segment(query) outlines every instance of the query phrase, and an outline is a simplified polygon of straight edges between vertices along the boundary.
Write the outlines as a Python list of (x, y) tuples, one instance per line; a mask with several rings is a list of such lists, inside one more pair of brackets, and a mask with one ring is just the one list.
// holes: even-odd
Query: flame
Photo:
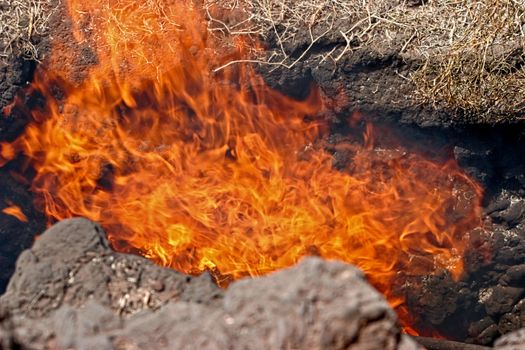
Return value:
[[(430, 274), (436, 269), (447, 269), (458, 277), (462, 271), (462, 257), (468, 243), (467, 231), (480, 224), (480, 188), (451, 161), (440, 165), (399, 149), (388, 151), (374, 146), (370, 128), (364, 145), (355, 142), (333, 145), (324, 142), (329, 126), (323, 115), (323, 100), (315, 89), (305, 101), (295, 101), (268, 88), (249, 66), (234, 65), (214, 73), (214, 69), (233, 59), (245, 58), (246, 42), (209, 36), (202, 8), (187, 0), (68, 0), (76, 43), (95, 55), (97, 63), (86, 68), (81, 84), (71, 78), (73, 68), (59, 65), (79, 48), (56, 38), (47, 66), (39, 71), (32, 88), (46, 98), (46, 106), (30, 110), (34, 119), (23, 135), (2, 152), (3, 158), (12, 159), (11, 147), (24, 154), (37, 172), (32, 185), (39, 206), (52, 221), (80, 215), (102, 223), (115, 250), (140, 254), (161, 264), (193, 275), (210, 270), (221, 285), (245, 276), (257, 276), (295, 264), (301, 257), (312, 254), (353, 263), (363, 269), (372, 283), (397, 307), (404, 303), (393, 287), (405, 275), (414, 276)], [(351, 159), (346, 169), (333, 169), (333, 150), (349, 153)]]
[(10, 161), (13, 160), (16, 155), (16, 152), (12, 144), (6, 143), (0, 143), (0, 167), (4, 166), (6, 164)]
[(2, 211), (4, 214), (12, 216), (18, 219), (19, 221), (27, 223), (28, 219), (19, 206), (10, 204), (12, 205), (3, 209)]

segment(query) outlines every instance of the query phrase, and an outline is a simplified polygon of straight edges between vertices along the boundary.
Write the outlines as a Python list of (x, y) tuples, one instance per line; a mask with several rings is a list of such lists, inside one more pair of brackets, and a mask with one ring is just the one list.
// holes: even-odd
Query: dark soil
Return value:
[[(33, 73), (36, 66), (36, 62), (27, 61), (18, 57), (10, 57), (6, 65), (0, 65), (0, 111), (2, 111), (11, 103), (12, 103), (17, 93), (29, 83), (32, 79)], [(6, 110), (5, 115), (9, 114)], [(4, 130), (0, 129), (0, 133)], [(2, 50), (1, 46), (0, 50)]]

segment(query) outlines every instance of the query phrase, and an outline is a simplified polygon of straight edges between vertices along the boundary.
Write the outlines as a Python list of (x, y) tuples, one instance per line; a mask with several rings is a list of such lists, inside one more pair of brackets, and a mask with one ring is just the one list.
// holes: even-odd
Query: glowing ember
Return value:
[(10, 205), (10, 206), (3, 209), (2, 211), (4, 214), (12, 216), (23, 222), (27, 223), (28, 221), (27, 217), (26, 216), (21, 209), (21, 208), (15, 205)]
[[(304, 255), (313, 254), (356, 264), (366, 272), (372, 283), (384, 293), (395, 306), (403, 302), (392, 290), (393, 281), (399, 271), (412, 276), (429, 274), (437, 268), (448, 268), (456, 277), (462, 272), (462, 256), (466, 247), (466, 232), (479, 224), (480, 188), (452, 163), (436, 164), (400, 151), (380, 152), (375, 150), (370, 140), (362, 147), (351, 144), (339, 145), (353, 156), (344, 172), (332, 168), (332, 154), (325, 150), (321, 141), (329, 128), (322, 117), (323, 103), (315, 90), (306, 101), (298, 102), (282, 96), (265, 86), (249, 67), (232, 66), (213, 74), (213, 68), (243, 55), (243, 42), (224, 43), (208, 36), (203, 11), (188, 1), (111, 0), (102, 2), (69, 0), (70, 13), (76, 25), (75, 35), (77, 42), (92, 46), (99, 63), (90, 67), (84, 83), (73, 85), (66, 72), (40, 71), (33, 86), (46, 98), (47, 108), (33, 111), (34, 122), (16, 142), (3, 148), (2, 157), (12, 159), (11, 147), (26, 155), (37, 172), (32, 188), (50, 221), (83, 215), (104, 225), (115, 250), (139, 253), (161, 264), (191, 274), (210, 270), (224, 286), (231, 279), (263, 274), (294, 264)], [(75, 55), (65, 43), (56, 41), (49, 67), (66, 55)], [(54, 98), (58, 86), (65, 97)]]

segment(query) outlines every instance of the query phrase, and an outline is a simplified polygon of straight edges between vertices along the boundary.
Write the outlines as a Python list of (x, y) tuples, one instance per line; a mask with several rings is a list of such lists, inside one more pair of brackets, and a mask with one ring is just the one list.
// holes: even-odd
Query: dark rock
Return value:
[(506, 334), (516, 330), (520, 328), (521, 327), (521, 323), (520, 319), (518, 315), (512, 314), (508, 313), (510, 314), (504, 314), (500, 319), (498, 323), (498, 330), (500, 334)]
[[(299, 267), (282, 271), (266, 278), (240, 281), (229, 288), (224, 301), (224, 312), (232, 318), (236, 328), (245, 332), (245, 342), (249, 339), (260, 339), (265, 333), (270, 340), (264, 348), (284, 348), (288, 347), (311, 348), (345, 349), (352, 345), (372, 348), (397, 348), (397, 341), (392, 340), (399, 335), (395, 320), (395, 316), (384, 299), (368, 286), (361, 272), (347, 265), (339, 263), (326, 263), (319, 259), (312, 258), (304, 261)], [(271, 315), (281, 315), (276, 326), (272, 320)], [(374, 337), (365, 337), (369, 331)]]
[(469, 328), (469, 334), (472, 336), (476, 336), (480, 334), (488, 328), (494, 325), (495, 325), (495, 323), (493, 319), (489, 317), (486, 317), (478, 321), (471, 323), (470, 327)]
[(90, 301), (81, 310), (76, 310), (69, 306), (65, 306), (57, 310), (52, 320), (52, 324), (49, 325), (51, 329), (60, 330), (55, 336), (55, 340), (58, 348), (65, 349), (107, 349), (111, 348), (111, 343), (109, 337), (99, 335), (119, 328), (121, 322), (110, 309), (96, 303)]
[(469, 233), (470, 237), (470, 249), (467, 250), (464, 260), (465, 264), (465, 269), (470, 275), (474, 275), (484, 268), (488, 267), (491, 263), (492, 253), (493, 251), (491, 241), (491, 237), (493, 234), (489, 231), (485, 229), (475, 229)]
[[(231, 348), (270, 349), (346, 349), (350, 347), (362, 349), (409, 349), (416, 346), (400, 336), (395, 320), (395, 316), (383, 299), (368, 286), (360, 272), (346, 264), (325, 262), (311, 257), (297, 267), (279, 272), (268, 277), (234, 282), (226, 293), (222, 308), (218, 310), (209, 310), (193, 305), (178, 303), (142, 318), (135, 316), (129, 321), (130, 329), (125, 329), (116, 336), (118, 343), (139, 348), (150, 346), (157, 348), (185, 348), (190, 341), (196, 348), (217, 349)], [(159, 322), (159, 318), (163, 319), (170, 318), (171, 322)]]
[(499, 332), (502, 334), (506, 334), (517, 330), (525, 326), (525, 299), (521, 299), (513, 308), (512, 311), (501, 316), (498, 323)]
[(493, 200), (490, 204), (486, 206), (485, 211), (486, 215), (492, 215), (496, 213), (498, 213), (508, 208), (510, 208), (509, 207), (511, 203), (510, 198), (507, 197), (509, 196), (499, 196), (499, 197)]
[(416, 350), (421, 348), (401, 334), (395, 314), (384, 298), (367, 283), (362, 272), (350, 265), (313, 258), (306, 259), (299, 265), (265, 277), (234, 282), (225, 293), (214, 286), (209, 275), (194, 278), (156, 266), (143, 258), (111, 252), (103, 231), (98, 225), (84, 219), (70, 219), (59, 223), (44, 233), (30, 250), (23, 253), (17, 264), (17, 270), (5, 294), (0, 299), (0, 342), (2, 350), (21, 349), (75, 349), (79, 350), (136, 349), (350, 349)]
[[(525, 299), (523, 299), (515, 305), (513, 309), (512, 314), (516, 317), (519, 322), (518, 328), (520, 328), (525, 327)], [(516, 330), (517, 328), (513, 329)]]
[[(393, 121), (410, 124), (415, 123), (422, 126), (447, 126), (451, 124), (453, 118), (448, 111), (437, 110), (431, 106), (418, 104), (413, 98), (415, 89), (414, 83), (403, 78), (403, 73), (410, 74), (412, 67), (418, 65), (395, 52), (376, 48), (364, 47), (353, 51), (347, 55), (337, 64), (328, 59), (324, 61), (315, 57), (308, 57), (297, 63), (292, 69), (271, 65), (261, 65), (258, 69), (270, 86), (277, 88), (284, 93), (290, 95), (304, 95), (305, 87), (314, 84), (320, 88), (327, 97), (339, 97), (348, 112), (347, 118), (355, 111), (362, 112), (374, 120), (385, 121)], [(339, 39), (334, 37), (335, 42), (323, 44), (329, 51)], [(319, 53), (327, 53), (320, 47), (313, 50)], [(303, 78), (298, 78), (297, 74), (301, 74)]]
[(407, 304), (412, 312), (422, 318), (426, 322), (432, 325), (440, 325), (451, 315), (455, 312), (458, 306), (459, 289), (459, 285), (453, 281), (450, 275), (445, 273), (438, 275), (425, 277), (421, 282), (421, 288), (416, 288), (410, 287), (406, 288), (405, 292)]
[(297, 99), (305, 99), (309, 94), (313, 85), (313, 80), (310, 68), (303, 68), (304, 66), (302, 62), (293, 67), (292, 69), (280, 70), (266, 70), (264, 66), (258, 66), (264, 73), (265, 82), (272, 88), (279, 90), (291, 97)]
[(525, 328), (517, 331), (503, 336), (496, 341), (494, 348), (498, 350), (521, 350), (525, 349)]
[(500, 279), (500, 283), (504, 285), (512, 286), (517, 287), (525, 287), (525, 264), (511, 266), (506, 272)]
[(486, 184), (490, 183), (493, 176), (491, 163), (493, 160), (493, 151), (487, 149), (475, 150), (458, 146), (454, 147), (454, 157), (462, 168), (471, 176), (481, 183)]
[(498, 328), (498, 326), (494, 324), (490, 326), (480, 333), (475, 339), (476, 343), (484, 345), (487, 345), (492, 344), (495, 338), (499, 337), (500, 335)]
[(510, 229), (500, 226), (496, 226), (493, 230), (490, 240), (492, 255), (492, 261), (511, 266), (525, 264), (525, 238), (519, 227)]
[(484, 303), (487, 314), (492, 316), (499, 315), (510, 312), (516, 303), (524, 293), (525, 289), (521, 288), (512, 287), (506, 286), (501, 286), (499, 285), (487, 291), (488, 295)]
[[(0, 304), (13, 313), (21, 312), (34, 317), (43, 316), (65, 304), (79, 307), (91, 299), (120, 313), (131, 314), (147, 308), (156, 308), (170, 300), (181, 300), (208, 303), (215, 303), (221, 298), (222, 292), (205, 273), (199, 277), (190, 277), (166, 268), (157, 267), (147, 260), (138, 256), (114, 253), (110, 248), (104, 232), (99, 225), (85, 219), (78, 218), (65, 220), (55, 225), (38, 238), (32, 249), (23, 252), (17, 262), (16, 271), (9, 284), (6, 292), (0, 299)], [(161, 289), (151, 284), (152, 279), (163, 285)]]
[(510, 228), (516, 227), (520, 223), (523, 221), (525, 214), (525, 200), (515, 195), (511, 194), (507, 192), (503, 192), (500, 199), (496, 200), (494, 206), (487, 209), (493, 209), (489, 214), (496, 222), (503, 223)]

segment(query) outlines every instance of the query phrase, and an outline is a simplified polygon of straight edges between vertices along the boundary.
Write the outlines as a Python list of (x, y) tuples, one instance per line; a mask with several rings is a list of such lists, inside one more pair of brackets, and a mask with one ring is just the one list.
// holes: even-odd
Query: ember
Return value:
[[(67, 73), (41, 68), (32, 87), (47, 99), (45, 108), (31, 110), (34, 121), (15, 142), (2, 144), (1, 156), (9, 161), (16, 152), (26, 156), (37, 173), (31, 186), (39, 205), (51, 222), (80, 215), (102, 223), (115, 250), (138, 253), (158, 263), (192, 275), (210, 270), (221, 286), (244, 276), (257, 276), (293, 265), (305, 255), (315, 255), (356, 264), (399, 311), (406, 324), (410, 321), (401, 296), (393, 289), (406, 276), (421, 276), (446, 268), (457, 278), (462, 272), (469, 230), (481, 224), (481, 188), (451, 161), (440, 165), (400, 149), (388, 152), (374, 147), (372, 127), (362, 144), (352, 141), (329, 146), (347, 152), (352, 156), (345, 169), (335, 170), (325, 137), (330, 126), (323, 116), (323, 96), (314, 89), (305, 101), (296, 101), (268, 88), (249, 66), (233, 65), (212, 74), (215, 68), (246, 56), (242, 40), (227, 41), (207, 35), (205, 14), (188, 1), (153, 2), (126, 0), (104, 2), (69, 0), (69, 10), (74, 22), (85, 24), (75, 29), (77, 42), (89, 42), (97, 59), (80, 85), (70, 80)], [(55, 52), (69, 49), (58, 37), (53, 43)]]

